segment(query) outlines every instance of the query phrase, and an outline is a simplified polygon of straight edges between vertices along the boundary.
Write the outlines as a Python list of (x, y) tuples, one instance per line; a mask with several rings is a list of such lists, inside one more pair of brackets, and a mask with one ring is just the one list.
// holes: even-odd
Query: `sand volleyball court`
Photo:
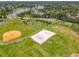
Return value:
[(35, 34), (32, 36), (31, 37), (33, 40), (40, 44), (42, 44), (51, 37), (55, 35), (56, 33), (46, 30), (43, 30), (41, 31), (36, 34)]
[(22, 33), (20, 31), (14, 30), (12, 31), (10, 31), (3, 33), (2, 38), (3, 36), (3, 42), (8, 42), (20, 37), (21, 37)]

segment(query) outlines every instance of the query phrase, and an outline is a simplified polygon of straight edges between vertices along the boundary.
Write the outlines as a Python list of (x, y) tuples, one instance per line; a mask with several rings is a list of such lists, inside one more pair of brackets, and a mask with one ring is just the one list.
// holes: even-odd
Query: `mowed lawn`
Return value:
[(27, 25), (23, 24), (23, 23), (22, 21), (18, 19), (10, 20), (7, 19), (7, 23), (3, 25), (0, 25), (0, 38), (2, 41), (2, 37), (1, 37), (4, 32), (12, 30), (17, 30), (21, 31), (23, 35), (22, 36), (21, 38), (27, 36), (27, 35), (31, 35), (32, 33), (32, 35), (38, 32), (43, 29), (46, 29), (52, 31), (56, 33), (56, 35), (50, 38), (49, 37), (49, 41), (48, 39), (44, 44), (40, 45), (31, 39), (30, 36), (25, 38), (21, 41), (15, 43), (15, 42), (10, 44), (4, 45), (0, 45), (0, 56), (22, 56), (20, 57), (24, 56), (28, 56), (33, 57), (37, 56), (41, 57), (40, 56), (44, 57), (47, 56), (52, 56), (50, 57), (55, 56), (69, 56), (73, 53), (77, 53), (79, 52), (79, 48), (78, 44), (79, 46), (79, 42), (78, 38), (79, 40), (79, 35), (78, 35), (73, 31), (69, 29), (66, 27), (59, 25), (53, 25), (55, 24), (47, 25), (46, 24), (39, 22), (34, 22), (31, 24)]
[(39, 22), (30, 22), (30, 24), (25, 24), (21, 21), (23, 20), (17, 19), (3, 19), (7, 22), (4, 24), (0, 24), (0, 38), (2, 41), (2, 37), (3, 33), (14, 30), (21, 31), (22, 32), (22, 36), (20, 37), (24, 37), (33, 33), (38, 30), (39, 30), (47, 25), (45, 24), (43, 24)]

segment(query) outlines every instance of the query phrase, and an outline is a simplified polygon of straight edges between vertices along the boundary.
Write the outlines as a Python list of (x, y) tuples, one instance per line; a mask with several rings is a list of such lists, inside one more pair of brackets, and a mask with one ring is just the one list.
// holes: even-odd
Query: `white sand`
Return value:
[(43, 30), (38, 33), (30, 37), (33, 39), (33, 40), (40, 44), (42, 44), (52, 36), (54, 36), (56, 33), (46, 30)]

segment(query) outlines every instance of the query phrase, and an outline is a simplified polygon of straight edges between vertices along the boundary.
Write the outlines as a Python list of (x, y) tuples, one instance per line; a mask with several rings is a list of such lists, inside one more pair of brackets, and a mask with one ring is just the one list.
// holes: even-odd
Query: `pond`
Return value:
[(5, 21), (1, 20), (0, 19), (0, 24), (5, 24)]
[(27, 12), (31, 9), (29, 8), (23, 8), (19, 9), (14, 12), (5, 16), (10, 17), (16, 17), (17, 14), (21, 14), (22, 13)]

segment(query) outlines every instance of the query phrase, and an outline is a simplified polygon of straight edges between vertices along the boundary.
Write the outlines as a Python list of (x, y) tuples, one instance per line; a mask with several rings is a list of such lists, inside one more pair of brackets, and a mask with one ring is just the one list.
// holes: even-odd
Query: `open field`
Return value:
[[(9, 44), (0, 45), (0, 56), (21, 56), (19, 57), (24, 56), (33, 56), (31, 57), (40, 56), (47, 56), (45, 57), (50, 56), (69, 56), (73, 53), (79, 53), (79, 48), (78, 44), (79, 46), (79, 42), (78, 38), (79, 40), (79, 34), (78, 36), (75, 32), (68, 28), (58, 24), (52, 24), (48, 25), (40, 22), (36, 22), (34, 21), (27, 25), (24, 24), (21, 20), (17, 19), (3, 19), (6, 20), (6, 24), (4, 24), (0, 25), (0, 41), (2, 42), (1, 40), (3, 39), (2, 36), (3, 33), (11, 30), (18, 30), (22, 32), (22, 36), (19, 38), (17, 39), (23, 39), (22, 41), (16, 42)], [(40, 45), (31, 39), (30, 36), (42, 30), (42, 29), (46, 29), (56, 33), (56, 35), (52, 37), (44, 43), (45, 44)]]

